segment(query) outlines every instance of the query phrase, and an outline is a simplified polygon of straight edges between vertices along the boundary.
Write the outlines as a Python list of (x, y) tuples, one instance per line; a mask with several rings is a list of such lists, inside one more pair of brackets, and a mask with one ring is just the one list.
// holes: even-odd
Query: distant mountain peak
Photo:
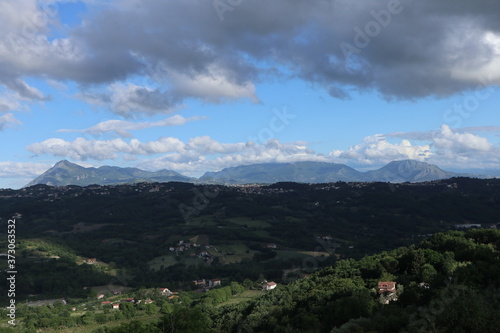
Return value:
[(379, 181), (398, 182), (419, 182), (443, 179), (461, 176), (460, 174), (444, 171), (437, 166), (424, 162), (409, 159), (405, 160), (393, 161), (384, 166), (380, 169), (366, 172), (367, 175), (372, 178)]
[(53, 167), (53, 168), (70, 167), (83, 167), (81, 166), (76, 164), (69, 161), (65, 159), (56, 163)]

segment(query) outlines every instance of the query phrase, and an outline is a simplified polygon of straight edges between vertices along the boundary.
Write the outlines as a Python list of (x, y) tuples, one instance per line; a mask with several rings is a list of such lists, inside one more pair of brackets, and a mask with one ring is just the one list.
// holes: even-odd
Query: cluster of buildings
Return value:
[(84, 259), (83, 261), (84, 263), (93, 265), (93, 264), (97, 263), (97, 259), (95, 258), (87, 258), (89, 259)]
[[(149, 298), (144, 300), (144, 301), (140, 299), (136, 300), (135, 298), (126, 298), (126, 299), (111, 301), (110, 300), (101, 302), (101, 305), (110, 305), (114, 309), (119, 309), (121, 303), (129, 303), (137, 305), (138, 304), (150, 304), (155, 301)], [(178, 292), (173, 292), (166, 288), (158, 288), (158, 295), (167, 297), (169, 300), (173, 300), (174, 298), (178, 298)], [(105, 294), (97, 294), (97, 300), (106, 298)], [(122, 294), (118, 291), (114, 291), (113, 294), (115, 296)]]
[(200, 289), (206, 291), (218, 286), (221, 286), (221, 280), (219, 279), (208, 279), (210, 280), (203, 279), (199, 279), (201, 280), (196, 280), (192, 281), (196, 287), (197, 285), (198, 289)]
[(269, 187), (265, 185), (249, 184), (246, 184), (242, 185), (229, 185), (230, 188), (235, 188), (238, 192), (246, 194), (266, 194), (287, 193), (294, 192), (294, 190), (292, 189), (274, 188), (269, 188)]
[(178, 244), (169, 247), (169, 252), (183, 253), (190, 250), (190, 249), (195, 248), (195, 252), (189, 252), (190, 257), (197, 257), (204, 260), (212, 260), (215, 258), (207, 250), (214, 248), (217, 252), (217, 249), (212, 246), (208, 245), (203, 245), (195, 243), (185, 242), (181, 240)]

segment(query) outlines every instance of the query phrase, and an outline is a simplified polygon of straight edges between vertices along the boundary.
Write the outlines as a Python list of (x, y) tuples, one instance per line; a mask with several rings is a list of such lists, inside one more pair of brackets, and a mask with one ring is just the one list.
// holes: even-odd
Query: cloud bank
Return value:
[(206, 171), (219, 170), (226, 167), (259, 163), (310, 161), (317, 161), (335, 163), (344, 163), (356, 167), (379, 166), (395, 160), (412, 159), (445, 166), (453, 166), (460, 165), (463, 169), (470, 168), (490, 167), (500, 162), (500, 149), (489, 142), (487, 138), (471, 133), (451, 129), (446, 124), (438, 130), (426, 133), (408, 133), (407, 137), (398, 142), (394, 142), (394, 137), (403, 138), (406, 133), (368, 136), (360, 143), (345, 150), (335, 150), (327, 154), (317, 153), (304, 142), (292, 142), (284, 143), (274, 139), (260, 144), (252, 141), (233, 143), (222, 143), (208, 136), (195, 137), (185, 142), (173, 137), (162, 137), (155, 141), (143, 142), (136, 139), (126, 140), (119, 138), (108, 140), (97, 140), (80, 138), (70, 141), (54, 138), (29, 145), (26, 150), (38, 155), (48, 155), (80, 161), (91, 160), (101, 161), (122, 159), (128, 161), (134, 160), (138, 166), (151, 170), (171, 169), (191, 175), (198, 175)]
[[(192, 98), (211, 103), (239, 100), (259, 102), (257, 83), (282, 77), (296, 77), (324, 88), (326, 93), (336, 98), (348, 99), (351, 91), (376, 91), (388, 99), (415, 99), (428, 96), (444, 97), (481, 86), (486, 81), (488, 85), (500, 83), (500, 3), (488, 0), (444, 0), (440, 1), (374, 0), (360, 2), (339, 0), (259, 0), (235, 2), (222, 9), (214, 5), (218, 2), (197, 0), (143, 1), (127, 0), (104, 2), (86, 1), (90, 9), (81, 24), (68, 30), (66, 36), (54, 38), (49, 34), (58, 27), (57, 3), (53, 1), (20, 0), (15, 2), (0, 1), (0, 34), (6, 37), (0, 40), (0, 85), (26, 99), (38, 101), (50, 98), (26, 83), (25, 77), (34, 77), (63, 81), (67, 80), (79, 83), (84, 91), (80, 96), (88, 101), (108, 106), (115, 113), (127, 116), (137, 112), (150, 114), (172, 112), (186, 100)], [(141, 78), (132, 83), (126, 80)], [(16, 15), (21, 10), (25, 15)]]

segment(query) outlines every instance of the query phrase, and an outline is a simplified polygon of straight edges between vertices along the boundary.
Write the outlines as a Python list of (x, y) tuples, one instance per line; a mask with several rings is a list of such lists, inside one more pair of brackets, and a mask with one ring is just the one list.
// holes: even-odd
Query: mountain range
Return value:
[(83, 186), (94, 184), (105, 185), (146, 182), (167, 182), (171, 181), (197, 183), (234, 184), (291, 182), (306, 183), (324, 183), (340, 181), (353, 182), (363, 182), (376, 181), (400, 183), (405, 182), (419, 182), (436, 180), (468, 175), (445, 171), (434, 165), (413, 160), (393, 161), (379, 169), (365, 172), (361, 172), (343, 164), (319, 162), (271, 163), (257, 164), (226, 168), (216, 172), (207, 172), (200, 178), (187, 177), (177, 172), (169, 170), (161, 170), (154, 172), (133, 168), (125, 168), (109, 166), (93, 167), (84, 167), (65, 160), (59, 162), (25, 186), (40, 184), (56, 186), (76, 185)]
[(136, 168), (125, 168), (110, 166), (102, 166), (97, 168), (91, 167), (83, 167), (65, 160), (61, 160), (41, 175), (26, 185), (26, 187), (38, 184), (45, 184), (53, 186), (59, 186), (74, 185), (85, 186), (93, 184), (106, 185), (145, 182), (167, 182), (171, 181), (188, 182), (195, 182), (195, 178), (184, 176), (177, 172), (169, 170), (161, 170), (154, 172), (146, 171)]

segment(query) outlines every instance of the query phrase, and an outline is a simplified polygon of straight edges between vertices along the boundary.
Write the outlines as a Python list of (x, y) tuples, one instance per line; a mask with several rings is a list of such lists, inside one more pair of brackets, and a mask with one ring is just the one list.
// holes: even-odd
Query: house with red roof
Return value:
[(396, 282), (389, 281), (389, 282), (380, 281), (379, 283), (378, 281), (378, 289), (377, 291), (379, 295), (380, 293), (380, 302), (384, 304), (389, 304), (390, 301), (396, 301), (397, 299), (397, 295)]

